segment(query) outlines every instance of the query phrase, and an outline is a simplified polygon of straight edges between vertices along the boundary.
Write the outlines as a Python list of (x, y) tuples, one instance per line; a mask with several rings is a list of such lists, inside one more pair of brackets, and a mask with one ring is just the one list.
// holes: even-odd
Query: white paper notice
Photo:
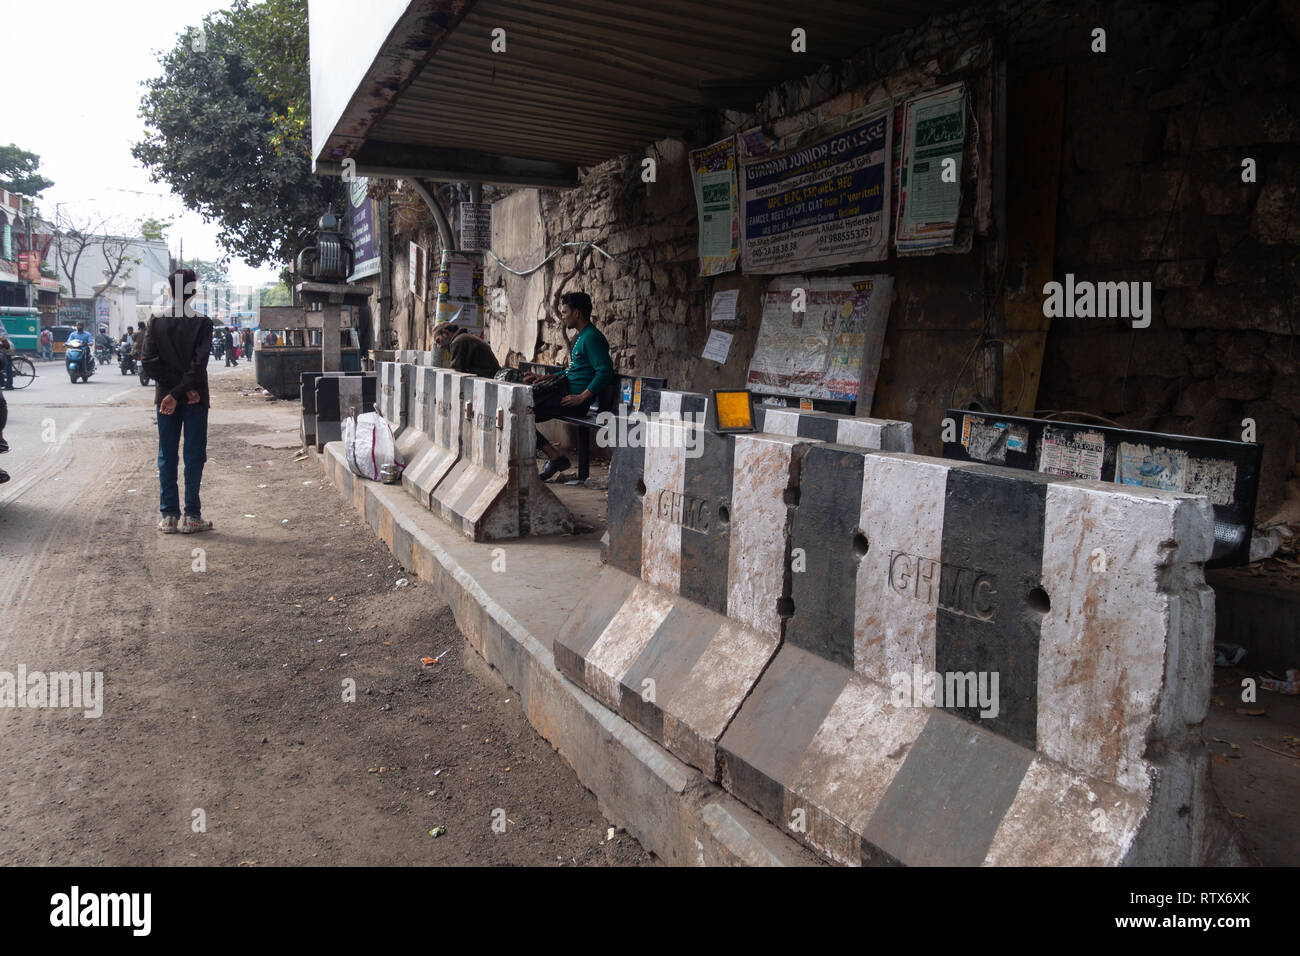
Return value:
[(714, 292), (710, 317), (710, 322), (732, 322), (736, 320), (736, 311), (739, 289)]
[(447, 294), (453, 298), (470, 298), (474, 296), (473, 281), (473, 263), (468, 260), (452, 259), (449, 266), (449, 289)]
[(716, 329), (711, 331), (702, 356), (705, 359), (720, 364), (725, 364), (732, 343), (733, 335)]

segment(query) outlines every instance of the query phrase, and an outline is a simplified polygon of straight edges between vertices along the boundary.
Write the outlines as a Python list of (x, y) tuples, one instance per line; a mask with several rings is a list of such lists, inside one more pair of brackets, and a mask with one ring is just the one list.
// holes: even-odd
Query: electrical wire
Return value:
[(584, 248), (584, 253), (593, 248), (607, 259), (625, 267), (626, 263), (602, 249), (596, 243), (589, 241), (584, 242), (567, 242), (563, 243), (536, 265), (530, 268), (522, 270), (515, 269), (508, 265), (491, 251), (487, 250), (488, 255), (504, 270), (516, 276), (526, 276), (538, 271), (565, 248), (580, 246)]

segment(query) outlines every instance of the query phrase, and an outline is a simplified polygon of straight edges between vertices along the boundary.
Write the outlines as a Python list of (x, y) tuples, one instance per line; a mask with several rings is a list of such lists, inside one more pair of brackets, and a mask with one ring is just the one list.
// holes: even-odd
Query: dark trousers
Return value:
[[(183, 457), (185, 494), (184, 514), (194, 517), (201, 517), (200, 486), (206, 455), (206, 439), (209, 409), (199, 404), (188, 404), (182, 400), (170, 416), (156, 411), (159, 439), (158, 466), (160, 490), (160, 512), (164, 515), (180, 515), (181, 511), (178, 489), (178, 458)], [(182, 433), (184, 439), (182, 452), (181, 445)]]
[(0, 355), (0, 379), (3, 379), (3, 389), (13, 390), (13, 367), (12, 356), (8, 354)]
[[(579, 414), (584, 410), (578, 407), (567, 407), (560, 404), (562, 399), (569, 395), (567, 381), (562, 381), (558, 385), (534, 386), (534, 421), (539, 424), (563, 416)], [(536, 431), (536, 443), (538, 448), (550, 443), (540, 431)]]

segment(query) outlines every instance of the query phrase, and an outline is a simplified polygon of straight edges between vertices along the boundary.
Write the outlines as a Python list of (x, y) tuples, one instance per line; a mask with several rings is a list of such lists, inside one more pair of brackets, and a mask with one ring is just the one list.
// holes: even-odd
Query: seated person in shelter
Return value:
[[(534, 385), (534, 414), (537, 423), (568, 415), (582, 416), (593, 399), (603, 394), (613, 380), (613, 368), (607, 339), (590, 321), (592, 305), (590, 296), (583, 292), (573, 292), (562, 295), (560, 314), (565, 329), (577, 330), (571, 349), (571, 361), (565, 372), (547, 376), (530, 373), (524, 376), (524, 382)], [(569, 461), (538, 431), (537, 446), (548, 459), (540, 474), (544, 482), (570, 467)]]
[(451, 358), (449, 367), (455, 371), (489, 378), (494, 377), (501, 367), (491, 348), (484, 340), (449, 322), (438, 326), (434, 334), (434, 341), (438, 348), (450, 351)]

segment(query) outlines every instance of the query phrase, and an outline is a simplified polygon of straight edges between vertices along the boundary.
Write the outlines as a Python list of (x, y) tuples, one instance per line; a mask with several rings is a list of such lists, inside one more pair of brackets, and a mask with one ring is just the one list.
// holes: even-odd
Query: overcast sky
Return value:
[[(40, 172), (56, 184), (43, 193), (37, 207), (51, 221), (59, 202), (65, 215), (83, 216), (93, 212), (135, 222), (146, 217), (175, 218), (167, 234), (173, 255), (183, 237), (185, 258), (219, 259), (224, 253), (217, 240), (218, 229), (184, 208), (164, 183), (153, 183), (129, 152), (132, 143), (143, 138), (143, 121), (137, 116), (143, 81), (161, 73), (157, 53), (174, 47), (177, 35), (209, 13), (227, 7), (221, 0), (29, 0), (5, 4), (0, 19), (0, 41), (3, 45), (6, 83), (5, 105), (0, 115), (0, 144), (12, 143), (41, 156)], [(279, 268), (252, 269), (240, 259), (231, 258), (230, 273), (233, 283), (254, 285), (276, 280)], [(119, 190), (132, 190), (154, 195), (137, 195)]]

